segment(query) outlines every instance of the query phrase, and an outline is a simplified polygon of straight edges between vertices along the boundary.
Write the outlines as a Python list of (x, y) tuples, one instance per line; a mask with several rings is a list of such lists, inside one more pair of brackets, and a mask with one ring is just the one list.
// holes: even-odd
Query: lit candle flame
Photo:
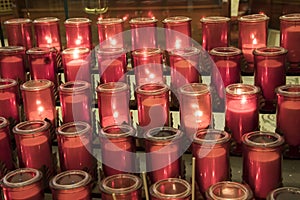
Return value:
[[(243, 95), (241, 100), (241, 104), (246, 104), (247, 102), (247, 100), (245, 96)], [(237, 88), (236, 90), (236, 94), (241, 95), (243, 92), (244, 91), (240, 88)]]
[(119, 116), (119, 114), (116, 110), (113, 114), (114, 119), (115, 118), (118, 118)]
[(117, 42), (115, 39), (111, 38), (109, 38), (110, 45), (114, 46), (118, 43)]
[(175, 48), (178, 49), (181, 47), (181, 40), (176, 40), (175, 43)]
[(79, 35), (75, 42), (76, 45), (80, 45), (82, 42), (82, 37), (80, 36)]
[(78, 59), (79, 57), (79, 50), (77, 49), (75, 49), (73, 53), (73, 57), (74, 59)]
[(52, 38), (48, 36), (45, 36), (45, 40), (47, 41), (47, 44), (51, 44), (52, 42)]

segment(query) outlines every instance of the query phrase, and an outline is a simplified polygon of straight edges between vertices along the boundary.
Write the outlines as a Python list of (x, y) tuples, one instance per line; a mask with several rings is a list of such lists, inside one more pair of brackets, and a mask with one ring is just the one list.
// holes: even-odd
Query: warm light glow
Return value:
[(252, 33), (250, 37), (251, 37), (252, 41), (252, 44), (256, 45), (257, 44), (257, 40), (254, 34)]
[(116, 110), (113, 114), (114, 119), (115, 118), (118, 118), (119, 116), (119, 112), (117, 111)]
[(155, 74), (151, 73), (150, 72), (149, 77), (150, 79), (154, 79), (155, 78)]
[(155, 17), (153, 13), (151, 12), (153, 11), (148, 11), (148, 14), (147, 14), (149, 18), (155, 19)]
[(203, 112), (200, 110), (198, 110), (194, 112), (194, 116), (197, 117), (202, 117), (203, 116)]
[[(243, 95), (241, 100), (241, 104), (246, 104), (247, 102), (247, 98)], [(241, 94), (243, 93), (243, 89), (239, 88), (236, 89), (236, 94), (240, 95)]]
[(80, 36), (79, 35), (75, 42), (76, 45), (80, 45), (82, 42), (82, 37)]
[(40, 100), (36, 100), (36, 104), (39, 105), (41, 104), (41, 101)]
[(47, 41), (47, 44), (51, 44), (52, 42), (52, 38), (48, 36), (45, 36), (45, 40)]
[(128, 19), (129, 15), (130, 14), (125, 14), (127, 15), (124, 15), (122, 19), (125, 21)]
[(110, 37), (109, 39), (110, 45), (115, 46), (117, 43), (117, 41), (113, 38)]
[(75, 49), (73, 53), (73, 57), (74, 59), (78, 59), (79, 57), (79, 50), (77, 49)]
[(39, 106), (38, 109), (38, 114), (41, 115), (44, 110), (44, 107), (43, 106)]
[(182, 41), (177, 39), (175, 42), (175, 48), (177, 49), (181, 48), (181, 43)]

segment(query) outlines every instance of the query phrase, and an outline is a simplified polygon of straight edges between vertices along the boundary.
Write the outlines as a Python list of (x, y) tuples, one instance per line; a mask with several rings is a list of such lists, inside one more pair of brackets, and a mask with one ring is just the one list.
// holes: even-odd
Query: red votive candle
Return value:
[(259, 97), (260, 89), (256, 86), (245, 84), (232, 84), (226, 87), (226, 97), (225, 120), (225, 130), (231, 134), (235, 144), (234, 144), (232, 149), (232, 153), (239, 155), (241, 155), (242, 151), (241, 146), (242, 143), (241, 138), (243, 134), (250, 132), (255, 131), (259, 129)]
[(277, 102), (278, 100), (276, 118), (277, 123), (276, 132), (283, 135), (285, 139), (285, 141), (289, 146), (288, 150), (286, 153), (286, 157), (296, 158), (300, 158), (299, 145), (300, 147), (300, 136), (299, 134), (300, 128), (297, 124), (299, 123), (300, 107), (300, 85), (284, 85), (276, 88), (277, 96)]
[(12, 79), (0, 79), (0, 116), (4, 117), (9, 120), (12, 125), (15, 123), (20, 121), (19, 114), (19, 103), (18, 86), (17, 81)]
[[(104, 200), (112, 200), (116, 199), (121, 200), (126, 200), (130, 199), (133, 200), (142, 200), (142, 190), (141, 192), (142, 184), (142, 180), (138, 177), (134, 175), (128, 174), (116, 174), (118, 175), (113, 175), (105, 178), (101, 181), (100, 185), (101, 197)], [(112, 196), (114, 195), (115, 197)]]
[(50, 48), (53, 47), (59, 52), (62, 50), (60, 32), (59, 23), (59, 19), (55, 17), (45, 17), (41, 18), (38, 18), (33, 21), (36, 43), (37, 47), (46, 47)]
[(276, 113), (276, 97), (275, 88), (282, 85), (286, 85), (286, 77), (285, 73), (286, 69), (285, 62), (286, 64), (286, 58), (287, 50), (281, 47), (264, 47), (253, 50), (254, 58), (254, 81), (255, 85), (261, 88), (262, 96), (264, 100), (263, 106), (261, 106), (260, 111), (266, 113)]
[(9, 171), (14, 169), (14, 165), (13, 161), (12, 150), (10, 139), (9, 122), (4, 117), (0, 117), (0, 163), (1, 167), (0, 172), (0, 178), (1, 178)]
[(99, 85), (96, 90), (97, 91), (98, 101), (99, 116), (100, 122), (101, 127), (105, 127), (111, 125), (118, 125), (126, 123), (127, 124), (131, 124), (131, 120), (129, 107), (130, 97), (129, 87), (126, 83), (120, 82), (111, 82)]
[(191, 188), (190, 184), (186, 181), (182, 179), (174, 178), (168, 178), (170, 179), (166, 179), (158, 181), (152, 185), (151, 186), (149, 190), (150, 196), (151, 196), (151, 200), (163, 200), (167, 199), (178, 200), (190, 200), (191, 198)]
[(56, 126), (56, 111), (54, 95), (54, 86), (53, 82), (43, 79), (44, 80), (39, 79), (41, 80), (31, 80), (24, 83), (20, 87), (22, 95), (25, 116), (27, 120), (43, 120), (47, 119), (51, 122), (52, 126)]
[(100, 82), (102, 83), (115, 82), (124, 82), (126, 81), (127, 63), (126, 50), (123, 48), (101, 48), (97, 50), (98, 65), (98, 69), (100, 77)]
[(151, 183), (154, 183), (160, 180), (168, 178), (177, 178), (182, 175), (181, 168), (181, 156), (185, 149), (181, 149), (182, 142), (183, 132), (177, 129), (169, 127), (156, 127), (158, 128), (153, 128), (149, 130), (145, 133), (145, 143), (146, 161), (146, 165), (148, 173)]
[(62, 171), (71, 170), (82, 170), (86, 171), (91, 174), (94, 179), (97, 179), (96, 168), (96, 161), (93, 155), (92, 148), (92, 141), (91, 137), (92, 135), (91, 128), (89, 124), (84, 122), (77, 121), (75, 122), (71, 122), (64, 124), (57, 128), (57, 137), (59, 154), (60, 166)]
[(124, 20), (120, 18), (102, 18), (97, 21), (98, 32), (99, 44), (100, 48), (123, 48), (124, 46), (123, 31), (124, 27)]
[(292, 200), (296, 200), (300, 198), (300, 188), (294, 187), (281, 187), (276, 189), (275, 189), (269, 193), (268, 197), (267, 195), (267, 200), (285, 200), (287, 199)]
[(50, 133), (50, 125), (48, 122), (39, 120), (34, 120), (32, 121), (27, 121), (21, 122), (15, 126), (14, 125), (13, 131), (16, 142), (19, 164), (20, 167), (27, 167), (41, 170), (43, 172), (45, 180), (49, 180), (49, 179), (54, 173), (54, 167), (52, 157), (52, 153)]
[(250, 14), (252, 15), (247, 15), (243, 16), (238, 19), (239, 31), (239, 49), (241, 49), (244, 57), (247, 63), (247, 68), (243, 71), (246, 73), (251, 73), (251, 75), (254, 71), (254, 60), (253, 51), (254, 49), (267, 46), (268, 29), (268, 25), (269, 17), (264, 14)]
[(25, 51), (28, 56), (28, 63), (29, 63), (31, 79), (46, 79), (52, 81), (56, 86), (57, 84), (57, 66), (56, 62), (57, 56), (57, 50), (53, 48), (49, 48), (45, 47), (44, 48), (40, 47), (35, 47)]
[(206, 84), (196, 83), (190, 83), (192, 84), (187, 84), (178, 89), (179, 96), (180, 108), (180, 122), (183, 129), (190, 139), (192, 139), (194, 134), (199, 130), (208, 128), (210, 126), (212, 113), (211, 98), (209, 88)]
[(166, 84), (162, 84), (154, 83), (145, 84), (140, 86), (136, 89), (136, 93), (138, 112), (138, 121), (140, 128), (145, 131), (156, 127), (169, 126), (169, 90)]
[(282, 160), (281, 147), (285, 140), (279, 134), (270, 132), (258, 132), (252, 132), (242, 135), (243, 149), (243, 181), (247, 183), (251, 188), (253, 192), (256, 199), (265, 199), (270, 191), (282, 185)]
[(8, 45), (13, 46), (22, 46), (26, 49), (32, 48), (33, 44), (32, 46), (33, 41), (32, 38), (33, 38), (32, 29), (32, 22), (30, 19), (26, 18), (14, 18), (16, 19), (11, 19), (7, 20), (4, 22), (4, 26), (6, 30), (7, 35)]
[(7, 78), (17, 80), (18, 84), (20, 81), (21, 83), (26, 81), (25, 60), (25, 51), (24, 47), (20, 46), (9, 46), (5, 47), (0, 47), (0, 74), (2, 78)]
[(59, 90), (60, 100), (62, 115), (63, 123), (71, 122), (76, 121), (83, 121), (89, 123), (91, 123), (91, 90), (90, 85), (88, 82), (82, 81), (71, 81), (66, 83), (59, 86)]
[(161, 49), (157, 48), (146, 48), (142, 49), (138, 49), (133, 51), (132, 54), (133, 64), (135, 76), (136, 85), (140, 85), (150, 83), (164, 83), (163, 72), (163, 53)]
[(184, 16), (173, 16), (175, 17), (171, 17), (165, 18), (162, 22), (165, 30), (165, 34), (166, 50), (169, 51), (173, 49), (184, 48), (192, 47), (191, 46), (192, 42), (191, 37), (192, 36), (191, 29), (191, 23), (192, 19), (188, 17)]
[(129, 21), (131, 32), (132, 50), (135, 50), (145, 48), (157, 48), (157, 19), (153, 18), (143, 17), (139, 17), (141, 18), (134, 18)]
[(87, 48), (92, 49), (92, 41), (91, 20), (87, 18), (70, 18), (66, 20), (65, 20), (64, 24), (65, 28), (66, 38), (66, 48), (70, 48), (83, 47)]
[(230, 136), (227, 132), (219, 130), (211, 129), (206, 130), (201, 130), (197, 132), (194, 136), (192, 146), (192, 153), (196, 160), (195, 166), (196, 180), (200, 191), (204, 196), (206, 190), (212, 185), (218, 182), (223, 181), (230, 180), (230, 162), (229, 158), (230, 146)]
[(91, 183), (92, 179), (90, 175), (87, 172), (79, 170), (70, 170), (68, 171), (62, 172), (58, 174), (52, 178), (49, 184), (51, 189), (52, 195), (52, 199), (55, 200), (73, 199), (90, 200), (92, 199), (91, 191), (92, 189)]
[(206, 192), (205, 195), (207, 200), (222, 200), (226, 199), (235, 200), (253, 200), (253, 194), (250, 188), (246, 185), (237, 182), (225, 181), (221, 181), (210, 186)]
[(279, 18), (280, 20), (280, 45), (284, 48), (288, 50), (287, 59), (290, 65), (289, 72), (293, 72), (293, 70), (299, 71), (300, 57), (300, 50), (298, 46), (296, 41), (300, 41), (300, 13), (296, 13), (294, 14), (290, 14), (284, 15)]
[(2, 186), (4, 200), (29, 199), (32, 200), (39, 200), (44, 199), (44, 189), (42, 181), (43, 176), (41, 172), (35, 169), (29, 168), (20, 168), (8, 173), (2, 180), (1, 188)]
[(202, 27), (202, 47), (206, 50), (208, 51), (216, 47), (225, 47), (229, 45), (230, 37), (229, 38), (230, 30), (230, 18), (226, 17), (218, 16), (207, 16), (209, 17), (204, 17), (200, 19), (200, 20)]
[(124, 124), (122, 125), (114, 125), (105, 127), (100, 130), (100, 139), (102, 158), (102, 168), (105, 176), (109, 176), (117, 174), (128, 173), (132, 173), (136, 172), (135, 147), (135, 141), (134, 137), (136, 133), (133, 127)]

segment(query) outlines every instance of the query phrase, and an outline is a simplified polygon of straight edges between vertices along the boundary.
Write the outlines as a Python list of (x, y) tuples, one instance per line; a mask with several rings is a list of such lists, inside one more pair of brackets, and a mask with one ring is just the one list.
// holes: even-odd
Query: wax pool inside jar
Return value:
[[(217, 67), (215, 70), (217, 70), (217, 74), (219, 73), (222, 79), (223, 83), (225, 87), (230, 84), (232, 83), (236, 83), (240, 82), (240, 70), (236, 62), (228, 60), (219, 60), (215, 62), (215, 63)], [(215, 81), (218, 82), (218, 76), (216, 75), (217, 76)]]
[(288, 27), (285, 31), (286, 34), (284, 38), (286, 39), (284, 40), (282, 45), (288, 50), (288, 60), (291, 62), (299, 62), (300, 60), (300, 49), (295, 41), (300, 41), (300, 27), (299, 25), (297, 26), (292, 26)]
[[(102, 79), (104, 83), (111, 82), (113, 82), (124, 81), (125, 79), (124, 75), (125, 71), (125, 67), (121, 61), (117, 59), (113, 60), (106, 60), (101, 62), (100, 71), (101, 79)], [(112, 75), (113, 73), (113, 77)]]
[(2, 59), (1, 60), (0, 65), (1, 69), (1, 73), (2, 77), (7, 78), (15, 79), (15, 80), (19, 79), (23, 81), (25, 81), (25, 71), (23, 62), (22, 58), (15, 56), (8, 56), (10, 57), (5, 57)]
[(186, 60), (180, 60), (174, 63), (174, 69), (172, 69), (171, 80), (172, 78), (172, 86), (176, 88), (178, 88), (183, 85), (187, 83), (191, 83), (198, 82), (199, 80), (199, 72), (197, 71), (196, 64), (195, 62)]

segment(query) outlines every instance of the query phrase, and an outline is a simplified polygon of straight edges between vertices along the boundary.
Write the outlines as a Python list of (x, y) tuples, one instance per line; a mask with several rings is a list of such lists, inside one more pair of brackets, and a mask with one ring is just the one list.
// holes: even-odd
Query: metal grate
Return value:
[(11, 12), (12, 10), (12, 4), (11, 0), (0, 0), (0, 13), (5, 12)]

